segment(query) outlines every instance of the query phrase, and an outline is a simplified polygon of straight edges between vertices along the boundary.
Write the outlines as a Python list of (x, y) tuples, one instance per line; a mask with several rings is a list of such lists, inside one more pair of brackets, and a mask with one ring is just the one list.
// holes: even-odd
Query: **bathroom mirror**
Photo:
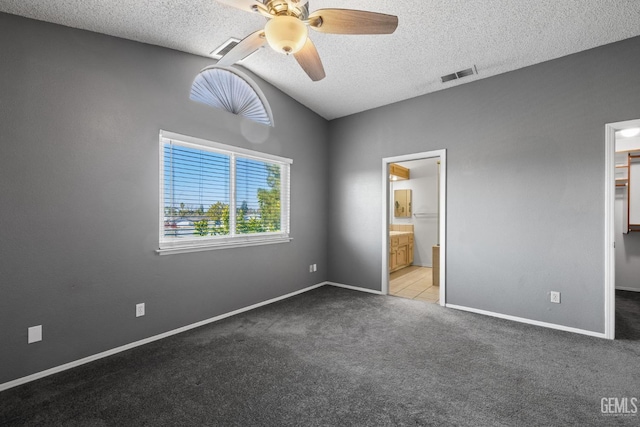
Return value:
[(394, 217), (403, 217), (407, 218), (411, 217), (411, 189), (405, 189), (403, 190), (394, 190)]

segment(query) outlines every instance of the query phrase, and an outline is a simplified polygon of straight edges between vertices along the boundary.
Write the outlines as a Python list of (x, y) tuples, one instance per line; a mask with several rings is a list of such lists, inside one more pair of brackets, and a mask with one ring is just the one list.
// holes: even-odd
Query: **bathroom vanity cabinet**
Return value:
[(414, 253), (414, 233), (405, 231), (390, 231), (389, 242), (390, 242), (389, 255), (389, 272), (392, 272), (408, 266), (413, 263)]

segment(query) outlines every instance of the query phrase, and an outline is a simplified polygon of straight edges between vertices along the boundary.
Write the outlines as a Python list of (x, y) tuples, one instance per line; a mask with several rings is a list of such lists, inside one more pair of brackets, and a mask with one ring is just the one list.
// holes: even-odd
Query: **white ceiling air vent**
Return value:
[(455, 73), (451, 73), (453, 74), (446, 75), (441, 77), (442, 81), (442, 83), (448, 82), (449, 81), (454, 80), (458, 78)]
[[(220, 59), (238, 44), (240, 40), (236, 38), (230, 38), (217, 48), (210, 53), (214, 59)], [(237, 62), (242, 61), (252, 54), (256, 52), (257, 50), (248, 55), (244, 58)]]
[(458, 79), (469, 76), (475, 74), (477, 74), (477, 69), (475, 65), (473, 67), (450, 74), (441, 77), (442, 83)]

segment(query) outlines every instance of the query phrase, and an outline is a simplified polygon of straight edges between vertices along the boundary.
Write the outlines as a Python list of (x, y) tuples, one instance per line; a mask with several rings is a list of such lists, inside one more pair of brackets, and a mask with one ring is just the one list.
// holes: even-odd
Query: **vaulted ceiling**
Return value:
[[(398, 0), (368, 1), (309, 0), (309, 11), (326, 8), (358, 9), (397, 15), (400, 21), (396, 32), (390, 35), (339, 35), (309, 32), (325, 67), (326, 79), (313, 83), (293, 58), (277, 53), (266, 46), (243, 61), (242, 65), (327, 119), (336, 118), (473, 81), (624, 39), (640, 35), (640, 0)], [(0, 0), (0, 11), (183, 51), (207, 57), (217, 47), (231, 37), (239, 39), (264, 26), (266, 18), (207, 0)], [(440, 77), (469, 68), (477, 69), (477, 74), (444, 83)]]

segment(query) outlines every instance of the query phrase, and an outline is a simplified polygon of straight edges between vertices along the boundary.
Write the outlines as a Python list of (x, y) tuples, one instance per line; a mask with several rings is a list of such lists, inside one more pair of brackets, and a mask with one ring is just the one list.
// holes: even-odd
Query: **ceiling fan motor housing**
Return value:
[(270, 14), (276, 16), (289, 15), (303, 20), (307, 18), (309, 14), (308, 1), (304, 0), (262, 0)]

